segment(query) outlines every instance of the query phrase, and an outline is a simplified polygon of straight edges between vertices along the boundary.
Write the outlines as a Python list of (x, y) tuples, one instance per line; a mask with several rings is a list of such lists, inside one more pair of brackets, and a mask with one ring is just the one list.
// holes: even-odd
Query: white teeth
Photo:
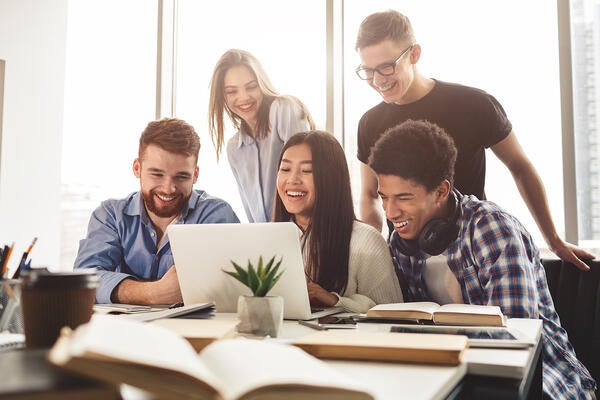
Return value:
[(395, 222), (393, 223), (394, 227), (401, 228), (407, 225), (408, 225), (408, 221), (406, 219), (405, 221)]
[(286, 193), (288, 196), (295, 197), (301, 197), (306, 195), (307, 194), (303, 192), (293, 191), (286, 191)]
[(159, 199), (166, 202), (171, 201), (176, 198), (175, 197), (175, 196), (170, 197), (164, 196), (157, 194), (157, 197), (159, 197)]

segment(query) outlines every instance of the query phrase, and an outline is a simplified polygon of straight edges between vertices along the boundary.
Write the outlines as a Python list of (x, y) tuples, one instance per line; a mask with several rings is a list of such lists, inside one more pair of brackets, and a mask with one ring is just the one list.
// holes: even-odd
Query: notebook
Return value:
[(242, 295), (251, 295), (250, 290), (238, 281), (223, 272), (223, 270), (234, 270), (231, 259), (245, 268), (249, 260), (255, 264), (261, 255), (266, 262), (276, 255), (276, 260), (283, 259), (280, 269), (285, 271), (280, 279), (268, 295), (282, 296), (284, 300), (284, 319), (311, 319), (342, 312), (342, 308), (330, 308), (313, 312), (310, 306), (298, 230), (297, 226), (290, 222), (238, 224), (172, 224), (167, 229), (184, 304), (215, 302), (216, 312), (236, 312), (238, 297)]
[(16, 349), (20, 349), (25, 347), (25, 338), (24, 334), (20, 333), (16, 333), (0, 332), (0, 351), (3, 351)]

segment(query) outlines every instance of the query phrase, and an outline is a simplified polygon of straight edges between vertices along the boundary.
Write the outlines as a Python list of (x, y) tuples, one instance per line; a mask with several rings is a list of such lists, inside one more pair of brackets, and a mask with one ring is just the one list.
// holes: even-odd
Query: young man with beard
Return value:
[(510, 171), (521, 195), (537, 224), (549, 248), (560, 258), (572, 263), (584, 271), (589, 267), (581, 260), (595, 258), (593, 254), (562, 240), (556, 231), (550, 212), (543, 184), (537, 172), (520, 145), (504, 109), (494, 97), (479, 89), (429, 78), (420, 73), (417, 66), (422, 50), (416, 39), (409, 19), (397, 11), (390, 10), (369, 15), (360, 25), (355, 47), (362, 61), (355, 73), (382, 96), (383, 101), (366, 112), (358, 124), (358, 158), (361, 163), (361, 184), (360, 206), (361, 218), (378, 229), (382, 227), (383, 216), (379, 210), (376, 177), (368, 167), (367, 162), (371, 148), (384, 131), (408, 119), (430, 121), (442, 127), (454, 140), (458, 149), (455, 178), (456, 186), (461, 192), (485, 199), (485, 149), (489, 148)]
[(386, 131), (373, 147), (368, 164), (375, 172), (386, 218), (393, 223), (394, 231), (390, 239), (390, 245), (400, 279), (404, 284), (404, 301), (434, 301), (441, 304), (458, 303), (499, 306), (504, 314), (510, 318), (542, 319), (543, 391), (546, 399), (594, 399), (595, 382), (583, 364), (578, 360), (555, 311), (538, 251), (530, 235), (518, 220), (493, 203), (479, 200), (474, 195), (463, 195), (454, 188), (454, 168), (457, 155), (457, 149), (452, 138), (440, 127), (430, 122), (409, 120)]
[(182, 301), (178, 280), (166, 231), (169, 224), (233, 223), (240, 222), (233, 210), (227, 202), (209, 195), (205, 191), (192, 189), (198, 178), (199, 169), (197, 165), (200, 146), (199, 137), (192, 126), (180, 119), (166, 119), (150, 122), (140, 137), (138, 157), (133, 161), (133, 173), (140, 182), (140, 191), (135, 192), (123, 199), (105, 201), (92, 213), (86, 238), (81, 240), (74, 268), (95, 268), (100, 278), (100, 284), (96, 296), (96, 303), (170, 304)]

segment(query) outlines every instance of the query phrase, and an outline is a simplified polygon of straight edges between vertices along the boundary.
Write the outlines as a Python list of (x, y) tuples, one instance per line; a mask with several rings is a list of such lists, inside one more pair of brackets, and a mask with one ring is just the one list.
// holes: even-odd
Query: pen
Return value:
[(27, 249), (23, 254), (18, 266), (14, 273), (12, 278), (15, 279), (19, 278), (20, 274), (21, 271), (27, 269), (27, 258), (33, 247), (37, 241), (37, 236), (36, 238), (35, 236), (30, 245)]
[(315, 322), (300, 320), (299, 319), (299, 324), (312, 328), (316, 330), (320, 330), (320, 331), (324, 330), (328, 330), (328, 329), (319, 325)]

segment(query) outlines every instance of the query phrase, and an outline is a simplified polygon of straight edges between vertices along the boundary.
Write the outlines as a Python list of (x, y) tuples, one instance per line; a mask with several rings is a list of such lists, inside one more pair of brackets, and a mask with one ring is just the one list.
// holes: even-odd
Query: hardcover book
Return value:
[(405, 303), (378, 304), (367, 311), (366, 318), (372, 318), (428, 321), (435, 324), (446, 325), (467, 325), (490, 326), (506, 326), (505, 318), (502, 313), (500, 307), (496, 306), (477, 305), (467, 304), (450, 304), (440, 305), (434, 302), (409, 302)]
[(399, 333), (384, 332), (346, 331), (333, 330), (329, 331), (320, 331), (297, 339), (292, 343), (315, 357), (329, 359), (340, 359), (403, 362), (449, 365), (455, 365), (460, 364), (464, 351), (467, 347), (467, 336), (458, 335)]

